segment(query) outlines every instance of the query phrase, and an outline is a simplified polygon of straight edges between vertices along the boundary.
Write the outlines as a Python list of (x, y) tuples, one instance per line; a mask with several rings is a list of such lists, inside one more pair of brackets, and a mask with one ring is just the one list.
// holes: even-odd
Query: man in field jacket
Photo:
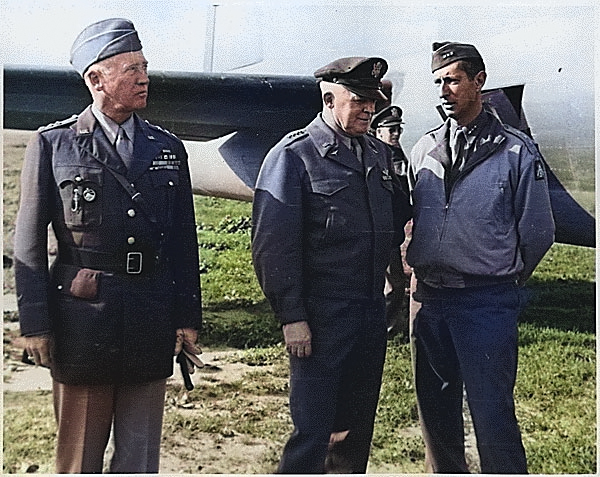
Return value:
[(407, 261), (413, 268), (418, 283), (412, 299), (420, 306), (413, 323), (416, 389), (422, 429), (427, 449), (428, 470), (443, 473), (468, 472), (464, 451), (464, 433), (462, 415), (463, 382), (476, 433), (482, 473), (527, 473), (527, 463), (515, 414), (513, 395), (517, 365), (517, 318), (522, 307), (520, 287), (528, 278), (553, 242), (554, 228), (544, 163), (535, 143), (524, 134), (502, 123), (493, 112), (483, 108), (480, 94), (486, 78), (485, 66), (478, 51), (471, 45), (456, 43), (434, 44), (432, 69), (447, 122), (422, 137), (412, 150), (410, 167), (414, 212), (413, 235), (407, 253)]

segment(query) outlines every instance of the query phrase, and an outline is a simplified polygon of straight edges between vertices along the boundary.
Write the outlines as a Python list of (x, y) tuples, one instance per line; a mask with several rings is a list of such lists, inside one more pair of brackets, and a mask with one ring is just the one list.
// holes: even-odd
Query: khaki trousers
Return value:
[(159, 469), (159, 456), (166, 381), (164, 379), (148, 383), (120, 385), (68, 385), (53, 381), (54, 408), (58, 427), (56, 458), (56, 473), (102, 473), (104, 454), (112, 431), (114, 452), (108, 468), (111, 473), (157, 473)]

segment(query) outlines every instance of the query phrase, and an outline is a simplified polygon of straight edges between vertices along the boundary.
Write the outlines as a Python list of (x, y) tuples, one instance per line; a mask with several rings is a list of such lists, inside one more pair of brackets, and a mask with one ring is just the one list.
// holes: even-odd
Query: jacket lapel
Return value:
[(307, 126), (307, 128), (314, 145), (320, 153), (323, 158), (326, 158), (357, 171), (363, 174), (363, 167), (360, 163), (355, 155), (343, 144), (339, 140), (335, 133), (322, 119), (320, 115)]
[(80, 114), (77, 121), (72, 127), (75, 131), (75, 142), (81, 151), (90, 155), (103, 164), (122, 174), (126, 174), (126, 168), (123, 162), (113, 146), (107, 138), (92, 112), (90, 106)]
[(141, 120), (137, 115), (134, 115), (135, 123), (135, 135), (132, 167), (127, 174), (128, 179), (133, 181), (139, 178), (151, 165), (152, 161), (161, 151), (166, 145), (156, 137), (145, 121)]
[(380, 163), (383, 156), (379, 152), (376, 147), (374, 143), (374, 139), (367, 135), (363, 135), (365, 136), (359, 137), (359, 141), (363, 150), (362, 158), (363, 164), (364, 169), (367, 176), (375, 166), (379, 164), (382, 171), (388, 170), (388, 166), (384, 163)]

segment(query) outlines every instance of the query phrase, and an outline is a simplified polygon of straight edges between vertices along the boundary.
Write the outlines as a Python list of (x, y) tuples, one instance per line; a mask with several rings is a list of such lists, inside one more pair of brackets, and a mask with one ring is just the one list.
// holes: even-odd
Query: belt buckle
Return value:
[(142, 270), (142, 252), (127, 252), (126, 269), (126, 274), (141, 274)]

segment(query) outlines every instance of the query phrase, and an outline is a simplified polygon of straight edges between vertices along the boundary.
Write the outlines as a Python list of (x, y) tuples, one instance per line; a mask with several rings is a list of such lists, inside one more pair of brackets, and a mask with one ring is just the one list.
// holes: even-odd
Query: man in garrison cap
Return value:
[(476, 435), (481, 473), (527, 474), (527, 462), (515, 413), (513, 393), (517, 368), (517, 319), (524, 302), (523, 286), (553, 242), (554, 227), (544, 162), (536, 145), (527, 135), (503, 123), (495, 112), (482, 105), (482, 92), (487, 75), (482, 57), (472, 44), (434, 43), (431, 68), (446, 121), (424, 135), (413, 148), (410, 160), (414, 221), (406, 258), (416, 277), (416, 289), (412, 294), (415, 304), (411, 308), (415, 365), (416, 391), (429, 471), (444, 473), (468, 472), (465, 454), (462, 410), (464, 385)]
[[(390, 264), (386, 270), (384, 291), (386, 302), (386, 321), (389, 336), (401, 334), (408, 340), (408, 291), (411, 272), (410, 268), (405, 262), (404, 258), (410, 232), (410, 220), (405, 229), (407, 238), (400, 248), (394, 248), (391, 253)], [(404, 122), (402, 118), (403, 112), (399, 106), (391, 105), (374, 114), (371, 122), (370, 133), (385, 143), (391, 148), (394, 167), (396, 173), (408, 190), (407, 172), (408, 168), (408, 160), (400, 144), (400, 136), (403, 130)]]
[(294, 430), (285, 447), (278, 469), (278, 473), (366, 472), (386, 348), (385, 300), (383, 295), (384, 275), (391, 249), (402, 243), (404, 226), (410, 215), (408, 197), (393, 169), (391, 150), (367, 133), (377, 100), (386, 100), (381, 90), (381, 79), (387, 70), (387, 63), (381, 58), (349, 57), (338, 59), (314, 72), (319, 85), (323, 104), (322, 111), (306, 128), (286, 135), (267, 155), (260, 170), (254, 195), (252, 242), (253, 261), (259, 282), (281, 325), (290, 363), (290, 406)]
[[(30, 360), (51, 370), (58, 431), (56, 473), (102, 473), (104, 452), (112, 431), (114, 451), (109, 470), (113, 473), (158, 473), (166, 378), (173, 373), (173, 354), (184, 350), (192, 360), (199, 351), (195, 344), (201, 319), (197, 240), (187, 155), (182, 142), (171, 134), (140, 119), (135, 112), (146, 107), (149, 79), (139, 36), (130, 20), (115, 18), (98, 22), (85, 28), (72, 45), (71, 63), (85, 81), (94, 102), (79, 115), (39, 129), (27, 146), (22, 174), (21, 196), (15, 235), (15, 268), (21, 330)], [(57, 241), (58, 255), (49, 273), (46, 249), (48, 223), (52, 225)]]

